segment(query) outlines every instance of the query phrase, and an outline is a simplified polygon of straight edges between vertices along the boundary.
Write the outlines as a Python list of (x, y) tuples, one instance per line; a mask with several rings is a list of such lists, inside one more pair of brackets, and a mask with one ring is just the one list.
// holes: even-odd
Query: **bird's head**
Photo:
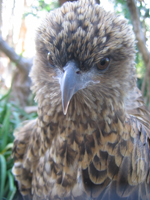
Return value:
[(36, 55), (31, 75), (33, 83), (33, 89), (40, 104), (46, 98), (54, 104), (59, 104), (62, 102), (63, 111), (66, 115), (70, 103), (77, 101), (87, 105), (89, 108), (95, 105), (95, 102), (104, 101), (111, 100), (115, 105), (119, 102), (123, 103), (136, 84), (135, 65), (134, 35), (126, 20), (121, 18), (110, 12), (107, 12), (92, 0), (82, 0), (75, 2), (67, 2), (61, 7), (49, 13), (47, 17), (42, 22), (37, 31), (36, 38)]

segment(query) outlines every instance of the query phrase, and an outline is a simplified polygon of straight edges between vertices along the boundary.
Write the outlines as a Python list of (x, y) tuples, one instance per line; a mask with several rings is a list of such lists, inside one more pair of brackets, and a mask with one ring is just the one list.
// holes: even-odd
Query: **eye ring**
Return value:
[(50, 52), (48, 52), (47, 55), (47, 60), (48, 60), (50, 65), (53, 66), (54, 66), (53, 60)]
[(102, 58), (99, 62), (98, 64), (97, 62), (97, 69), (100, 70), (104, 70), (109, 66), (110, 62), (110, 58), (109, 57), (106, 57)]

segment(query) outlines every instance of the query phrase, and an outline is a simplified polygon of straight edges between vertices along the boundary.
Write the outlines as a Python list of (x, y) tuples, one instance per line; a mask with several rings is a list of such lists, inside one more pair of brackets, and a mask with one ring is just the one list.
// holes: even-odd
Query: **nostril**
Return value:
[(77, 72), (76, 70), (76, 74), (80, 74), (82, 73), (78, 70)]

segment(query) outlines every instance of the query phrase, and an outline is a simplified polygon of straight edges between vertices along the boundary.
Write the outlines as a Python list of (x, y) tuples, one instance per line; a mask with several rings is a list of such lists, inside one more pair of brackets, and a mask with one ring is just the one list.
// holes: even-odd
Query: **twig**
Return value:
[(29, 107), (25, 107), (24, 110), (25, 112), (29, 114), (32, 113), (37, 112), (37, 106), (27, 106)]

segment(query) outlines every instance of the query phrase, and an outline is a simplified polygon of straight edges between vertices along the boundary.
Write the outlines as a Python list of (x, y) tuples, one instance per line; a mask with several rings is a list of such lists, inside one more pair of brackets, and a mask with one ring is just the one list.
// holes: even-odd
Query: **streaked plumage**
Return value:
[(135, 40), (131, 27), (128, 25), (126, 20), (119, 17), (110, 12), (107, 12), (92, 0), (79, 0), (81, 1), (70, 3), (66, 3), (60, 8), (49, 13), (38, 28), (36, 36), (36, 55), (33, 68), (31, 72), (31, 76), (33, 83), (32, 90), (36, 95), (36, 99), (38, 103), (38, 118), (28, 123), (15, 134), (14, 149), (13, 149), (15, 161), (13, 172), (19, 183), (21, 193), (35, 200), (58, 199), (136, 199), (150, 199), (149, 151), (150, 126), (149, 123), (150, 119), (149, 114), (143, 102), (141, 94), (136, 85), (135, 58)]

